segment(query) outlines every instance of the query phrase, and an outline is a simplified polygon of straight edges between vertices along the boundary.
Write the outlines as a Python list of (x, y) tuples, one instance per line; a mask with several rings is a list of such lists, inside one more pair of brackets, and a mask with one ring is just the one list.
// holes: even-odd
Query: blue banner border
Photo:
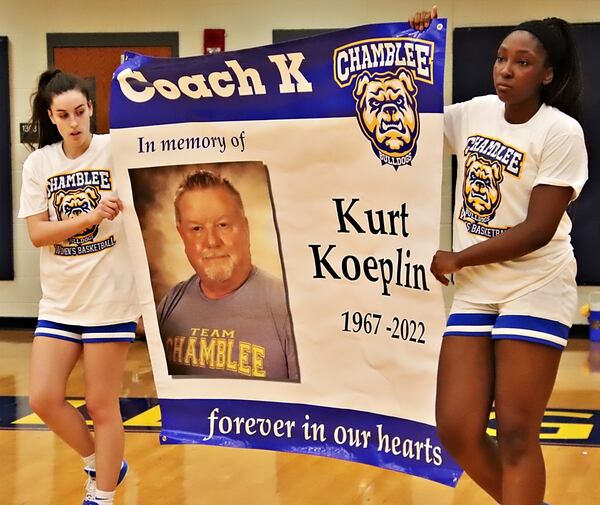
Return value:
[[(444, 61), (446, 34), (446, 19), (438, 19), (435, 25), (423, 32), (415, 31), (406, 23), (383, 23), (359, 26), (296, 40), (241, 50), (180, 58), (160, 58), (127, 52), (125, 61), (114, 73), (111, 88), (110, 129), (196, 122), (242, 121), (355, 117), (356, 102), (351, 87), (343, 88), (334, 82), (333, 55), (340, 47), (382, 38), (386, 40), (403, 39), (432, 43), (434, 48), (433, 79), (431, 83), (422, 82), (419, 91), (419, 113), (443, 113)], [(176, 82), (182, 77), (199, 76), (206, 77), (213, 73), (230, 72), (227, 61), (235, 61), (246, 70), (257, 71), (267, 92), (263, 94), (258, 91), (242, 96), (236, 91), (234, 95), (226, 97), (213, 95), (209, 98), (192, 98), (183, 95), (169, 99), (154, 90), (155, 84), (160, 82), (178, 96)], [(281, 93), (277, 91), (282, 83), (277, 67), (268, 59), (275, 54), (282, 56), (302, 53), (301, 73), (316, 87), (310, 92)], [(138, 92), (147, 91), (153, 96), (136, 103), (126, 97), (118, 77), (125, 69), (138, 73), (136, 79), (125, 72), (122, 77)], [(313, 105), (317, 102), (321, 105), (317, 108)]]
[[(162, 416), (161, 444), (198, 444), (242, 448), (264, 449), (322, 456), (367, 464), (425, 478), (452, 487), (456, 486), (462, 471), (441, 445), (435, 431), (435, 427), (414, 421), (354, 410), (310, 405), (261, 401), (214, 399), (159, 399)], [(245, 420), (268, 420), (269, 430), (274, 432), (275, 420), (281, 420), (279, 434), (295, 432), (291, 437), (245, 433)], [(373, 435), (366, 447), (351, 447), (346, 443), (334, 442), (334, 431), (340, 427), (339, 435), (368, 431)], [(323, 433), (325, 440), (307, 440), (303, 433), (315, 434), (313, 423), (324, 426)], [(407, 456), (393, 455), (392, 446), (396, 452), (405, 452)], [(253, 423), (253, 431), (259, 431), (258, 423)], [(307, 431), (303, 430), (306, 422), (310, 427)], [(236, 417), (241, 428), (236, 430)], [(294, 423), (292, 430), (285, 422)], [(354, 440), (365, 440), (361, 435)], [(218, 428), (223, 421), (222, 429)]]

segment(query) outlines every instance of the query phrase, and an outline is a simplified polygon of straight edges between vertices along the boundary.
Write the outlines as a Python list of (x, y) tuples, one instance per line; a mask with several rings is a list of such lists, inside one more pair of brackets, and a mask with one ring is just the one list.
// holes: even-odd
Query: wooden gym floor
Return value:
[[(115, 504), (124, 505), (353, 505), (490, 505), (494, 503), (466, 477), (453, 489), (421, 479), (365, 465), (312, 456), (196, 445), (160, 446), (155, 430), (147, 432), (126, 432), (126, 457), (131, 466), (128, 476), (118, 490)], [(564, 355), (549, 409), (579, 409), (596, 411), (594, 415), (575, 413), (575, 425), (564, 433), (582, 435), (582, 445), (544, 445), (548, 477), (546, 499), (553, 505), (600, 505), (600, 449), (598, 441), (600, 429), (600, 348), (595, 355), (590, 351), (588, 339), (574, 339)], [(45, 429), (13, 429), (7, 426), (0, 430), (0, 505), (81, 505), (84, 480), (81, 460), (64, 443)], [(28, 388), (28, 362), (32, 331), (0, 331), (0, 397), (26, 397)], [(128, 362), (123, 398), (156, 398), (147, 350), (144, 341), (132, 344)], [(78, 364), (68, 386), (67, 397), (84, 397), (82, 371)], [(586, 444), (585, 433), (596, 433), (595, 442)], [(590, 357), (598, 360), (597, 371), (590, 370)]]

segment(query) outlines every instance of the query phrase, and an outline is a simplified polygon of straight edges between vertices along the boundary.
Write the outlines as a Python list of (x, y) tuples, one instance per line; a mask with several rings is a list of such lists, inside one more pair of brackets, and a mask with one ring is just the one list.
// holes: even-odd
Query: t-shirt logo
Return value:
[(463, 185), (463, 198), (464, 204), (463, 209), (465, 216), (475, 221), (487, 223), (493, 218), (501, 201), (501, 194), (500, 185), (503, 179), (503, 173), (502, 166), (496, 161), (491, 161), (472, 153), (465, 158), (465, 175)]
[(496, 227), (488, 225), (495, 217), (502, 200), (501, 186), (506, 172), (507, 173), (518, 178), (521, 172), (525, 154), (497, 140), (477, 135), (468, 138), (465, 150), (465, 161), (463, 187), (463, 204), (458, 218), (466, 223), (467, 230), (471, 233), (488, 237), (493, 237), (505, 231), (507, 227)]
[[(68, 191), (60, 190), (53, 195), (53, 204), (59, 221), (73, 218), (81, 214), (91, 212), (97, 205), (101, 198), (100, 194), (96, 188), (92, 186), (82, 188)], [(79, 243), (85, 243), (93, 240), (97, 234), (98, 230), (98, 224), (93, 226), (72, 237), (72, 242)]]
[(233, 329), (222, 329), (192, 328), (189, 336), (170, 336), (165, 339), (165, 345), (167, 360), (170, 364), (198, 368), (197, 374), (201, 375), (203, 369), (222, 371), (243, 376), (259, 378), (267, 378), (267, 372), (265, 365), (267, 351), (265, 347), (238, 339)]
[[(71, 173), (55, 175), (47, 180), (47, 197), (50, 205), (54, 208), (58, 220), (66, 220), (91, 211), (96, 208), (101, 199), (101, 191), (113, 191), (110, 170), (88, 170)], [(114, 246), (116, 242), (114, 235), (95, 241), (99, 231), (99, 225), (94, 225), (65, 240), (66, 244), (54, 244), (54, 254), (61, 256), (77, 256), (99, 252)]]

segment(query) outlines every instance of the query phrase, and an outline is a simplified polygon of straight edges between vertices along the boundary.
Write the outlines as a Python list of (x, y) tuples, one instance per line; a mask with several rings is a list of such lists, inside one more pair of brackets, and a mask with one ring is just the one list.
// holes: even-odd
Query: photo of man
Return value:
[(175, 220), (175, 226), (188, 262), (195, 274), (172, 287), (161, 298), (157, 308), (157, 317), (169, 373), (174, 376), (192, 376), (212, 378), (240, 378), (285, 381), (299, 381), (299, 370), (295, 344), (285, 290), (282, 280), (254, 264), (252, 258), (250, 228), (243, 201), (239, 192), (228, 179), (215, 170), (207, 170), (200, 166), (185, 174), (171, 199)]

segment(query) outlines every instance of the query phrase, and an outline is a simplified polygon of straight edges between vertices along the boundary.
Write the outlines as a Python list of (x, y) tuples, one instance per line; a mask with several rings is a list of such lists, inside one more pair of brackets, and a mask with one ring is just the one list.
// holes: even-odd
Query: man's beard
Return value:
[(225, 253), (219, 250), (209, 250), (202, 255), (204, 272), (207, 278), (215, 282), (223, 282), (228, 280), (232, 277), (235, 265), (235, 258), (230, 255), (217, 259), (210, 259), (219, 256), (223, 256)]

